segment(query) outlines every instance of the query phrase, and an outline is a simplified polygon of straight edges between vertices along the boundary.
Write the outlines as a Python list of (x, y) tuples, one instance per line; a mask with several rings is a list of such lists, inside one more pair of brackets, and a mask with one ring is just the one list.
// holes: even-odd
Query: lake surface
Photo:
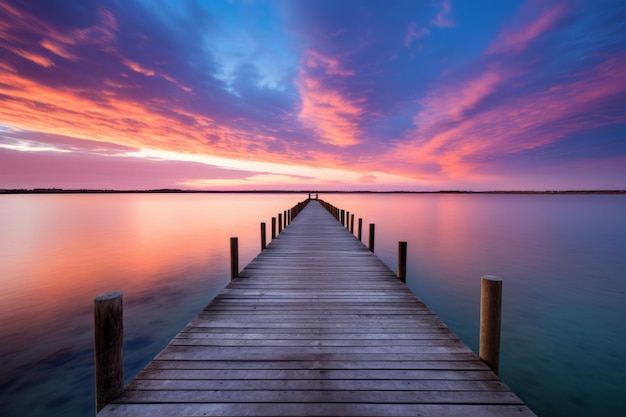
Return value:
[[(229, 282), (229, 237), (238, 235), (241, 269), (260, 252), (259, 222), (267, 222), (269, 235), (272, 217), (306, 198), (304, 194), (87, 194), (79, 195), (0, 195), (0, 416), (88, 416), (94, 414), (92, 329), (93, 297), (108, 290), (124, 292), (125, 336), (125, 371), (127, 382), (140, 370)], [(408, 241), (408, 286), (473, 349), (477, 352), (480, 276), (490, 274), (504, 279), (501, 378), (540, 416), (626, 416), (626, 406), (622, 398), (626, 380), (626, 195), (556, 195), (326, 194), (319, 197), (364, 219), (363, 241), (367, 243), (368, 223), (376, 223), (376, 253), (395, 271), (398, 241)]]

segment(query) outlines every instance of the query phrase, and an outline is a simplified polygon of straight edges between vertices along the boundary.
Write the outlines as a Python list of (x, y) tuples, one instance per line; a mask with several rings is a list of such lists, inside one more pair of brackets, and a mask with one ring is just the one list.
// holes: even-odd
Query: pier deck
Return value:
[(365, 416), (374, 415), (413, 416), (535, 416), (519, 398), (430, 310), (397, 278), (395, 274), (318, 203), (314, 199), (203, 311), (180, 332), (170, 343), (125, 389), (122, 395), (103, 409), (97, 416), (159, 416), (250, 415), (261, 416), (302, 415)]

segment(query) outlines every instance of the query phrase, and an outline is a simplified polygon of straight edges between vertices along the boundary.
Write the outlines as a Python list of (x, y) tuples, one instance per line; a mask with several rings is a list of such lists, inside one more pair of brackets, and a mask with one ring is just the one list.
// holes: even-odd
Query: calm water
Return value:
[[(260, 250), (259, 224), (307, 197), (303, 195), (120, 194), (116, 195), (0, 195), (0, 416), (93, 416), (92, 297), (115, 289), (124, 292), (125, 314), (125, 366), (128, 381), (229, 281), (229, 236), (239, 236), (240, 266), (246, 265)], [(610, 195), (373, 195), (329, 194), (320, 197), (363, 218), (365, 242), (369, 223), (376, 223), (376, 253), (395, 270), (397, 241), (408, 240), (408, 284), (473, 350), (477, 350), (480, 277), (486, 273), (504, 278), (501, 378), (541, 416), (626, 416), (626, 406), (621, 398), (626, 384), (626, 219), (626, 196)]]

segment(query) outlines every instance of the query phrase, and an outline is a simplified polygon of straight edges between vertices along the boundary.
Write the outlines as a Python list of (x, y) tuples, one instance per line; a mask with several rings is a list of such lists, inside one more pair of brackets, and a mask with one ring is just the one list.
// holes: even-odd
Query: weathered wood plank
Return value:
[(482, 404), (477, 405), (455, 404), (387, 404), (355, 403), (343, 404), (319, 402), (315, 403), (239, 403), (230, 403), (193, 403), (183, 404), (161, 403), (135, 404), (110, 404), (98, 415), (104, 417), (124, 416), (131, 417), (201, 416), (248, 416), (271, 417), (303, 415), (320, 416), (352, 416), (356, 417), (371, 416), (386, 416), (409, 417), (421, 416), (438, 417), (536, 417), (526, 406), (518, 405)]
[(361, 369), (366, 370), (386, 369), (433, 370), (479, 370), (486, 371), (490, 368), (481, 361), (475, 361), (470, 355), (456, 360), (415, 360), (411, 361), (403, 360), (353, 360), (293, 361), (267, 360), (263, 361), (253, 360), (225, 361), (221, 360), (207, 361), (167, 361), (157, 360), (153, 361), (149, 370), (152, 371), (161, 369), (180, 370), (202, 369), (206, 370), (211, 369), (225, 370), (232, 369), (278, 369), (282, 370), (291, 369), (302, 369), (306, 370), (317, 369), (340, 370), (344, 369), (349, 370)]
[(136, 379), (126, 389), (131, 390), (170, 390), (174, 391), (187, 390), (268, 390), (272, 391), (289, 390), (300, 390), (305, 391), (314, 390), (376, 391), (383, 387), (387, 391), (478, 391), (509, 391), (508, 387), (500, 381), (488, 380), (389, 380), (384, 381), (378, 380), (322, 380), (318, 379), (300, 380), (287, 380), (283, 379), (269, 380), (255, 380), (251, 379), (239, 380), (202, 380), (142, 379)]
[[(402, 369), (311, 369), (223, 369), (213, 370), (209, 369), (161, 370), (154, 370), (148, 367), (138, 374), (137, 379), (171, 379), (204, 380), (208, 379), (221, 380), (238, 379), (277, 380), (294, 380), (313, 379), (330, 380), (334, 379), (345, 380), (356, 380), (360, 379), (373, 380), (393, 380), (402, 379), (425, 380), (497, 380), (493, 373), (488, 370), (473, 371), (461, 370), (431, 369), (424, 370)], [(385, 388), (383, 384), (379, 389)]]
[(450, 404), (522, 404), (521, 400), (510, 391), (430, 391), (409, 389), (405, 390), (367, 390), (365, 401), (363, 391), (345, 390), (272, 390), (265, 389), (255, 390), (206, 390), (189, 389), (185, 390), (127, 390), (113, 402), (120, 403), (153, 403), (157, 402), (176, 403), (206, 403), (219, 402), (258, 403), (262, 402), (273, 403), (308, 403), (317, 402), (350, 403), (361, 402), (395, 404), (425, 404), (432, 403), (439, 404), (443, 403)]

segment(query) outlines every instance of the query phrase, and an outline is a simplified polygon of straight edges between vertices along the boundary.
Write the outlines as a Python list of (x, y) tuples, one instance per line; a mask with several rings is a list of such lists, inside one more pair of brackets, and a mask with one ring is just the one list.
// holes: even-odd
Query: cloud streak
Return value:
[(525, 13), (539, 14), (533, 20), (519, 27), (508, 28), (502, 31), (495, 41), (485, 52), (486, 54), (503, 53), (518, 53), (528, 48), (532, 42), (545, 33), (555, 29), (569, 11), (566, 3), (559, 3), (547, 10), (534, 4), (531, 10), (530, 6)]
[(319, 136), (319, 141), (323, 143), (341, 147), (345, 147), (358, 144), (361, 131), (359, 127), (359, 120), (363, 115), (364, 111), (361, 105), (365, 100), (364, 98), (353, 98), (348, 94), (342, 92), (341, 85), (342, 78), (353, 76), (355, 72), (342, 67), (338, 59), (322, 55), (318, 52), (310, 50), (305, 54), (300, 70), (300, 77), (298, 83), (302, 102), (299, 116), (305, 126), (314, 130)]
[(454, 24), (450, 18), (451, 6), (449, 0), (444, 0), (439, 6), (440, 8), (434, 19), (431, 21), (434, 26), (442, 28), (447, 28), (454, 27)]
[[(407, 175), (412, 171), (411, 162), (424, 167), (423, 175), (433, 178), (447, 177), (477, 183), (492, 179), (493, 171), (488, 174), (482, 168), (491, 160), (539, 148), (565, 140), (573, 134), (611, 125), (626, 124), (626, 114), (615, 110), (626, 98), (626, 82), (623, 76), (626, 71), (626, 53), (620, 52), (611, 55), (587, 69), (561, 78), (557, 83), (532, 89), (524, 85), (526, 73), (521, 68), (509, 65), (510, 61), (503, 59), (485, 61), (475, 75), (459, 79), (455, 77), (446, 78), (421, 101), (422, 110), (414, 116), (415, 129), (409, 134), (410, 140), (399, 145), (389, 159), (404, 159)], [(559, 7), (515, 30), (499, 35), (495, 43), (487, 49), (487, 53), (501, 52), (518, 53), (527, 48), (532, 40), (553, 29), (556, 22), (563, 17), (564, 8)]]

